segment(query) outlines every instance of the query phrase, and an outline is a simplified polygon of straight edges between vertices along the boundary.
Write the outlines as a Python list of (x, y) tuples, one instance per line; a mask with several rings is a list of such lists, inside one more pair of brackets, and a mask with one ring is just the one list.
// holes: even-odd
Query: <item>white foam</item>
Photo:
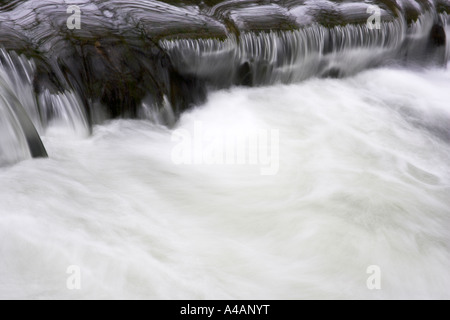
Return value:
[[(123, 120), (96, 127), (93, 137), (79, 140), (52, 134), (43, 137), (51, 159), (22, 162), (13, 167), (0, 169), (0, 298), (206, 298), (273, 299), (322, 298), (449, 298), (450, 227), (450, 146), (438, 128), (450, 118), (448, 109), (450, 72), (446, 71), (419, 72), (383, 69), (372, 71), (344, 80), (312, 80), (296, 85), (222, 91), (212, 94), (206, 104), (184, 115), (176, 128), (171, 130), (142, 121)], [(176, 165), (171, 161), (172, 133), (178, 129), (191, 130), (198, 121), (206, 128), (226, 128), (254, 130), (278, 129), (280, 134), (280, 169), (276, 176), (263, 176), (253, 166)], [(381, 267), (381, 290), (368, 291), (366, 270), (371, 264)], [(66, 286), (67, 268), (72, 265), (80, 266), (81, 290), (69, 291)]]

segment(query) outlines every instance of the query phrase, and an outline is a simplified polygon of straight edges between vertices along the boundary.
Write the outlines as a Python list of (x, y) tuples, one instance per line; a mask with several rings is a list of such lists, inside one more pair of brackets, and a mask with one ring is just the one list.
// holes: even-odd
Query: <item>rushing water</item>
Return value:
[[(445, 298), (450, 299), (450, 90), (450, 72), (446, 67), (450, 54), (448, 1), (385, 0), (358, 1), (152, 0), (133, 1), (111, 0), (16, 0), (0, 4), (0, 269), (0, 298), (129, 298), (170, 299)], [(80, 29), (68, 29), (68, 2), (81, 8)], [(366, 21), (372, 4), (381, 5), (379, 29), (370, 28)]]
[[(206, 103), (184, 114), (175, 128), (171, 129), (146, 121), (120, 120), (96, 126), (91, 137), (83, 137), (54, 122), (42, 136), (50, 158), (24, 161), (14, 166), (0, 169), (0, 298), (174, 298), (450, 298), (450, 196), (450, 112), (448, 108), (450, 72), (446, 70), (411, 70), (387, 68), (364, 72), (348, 79), (311, 79), (299, 84), (254, 88), (238, 88), (212, 93)], [(204, 132), (222, 130), (237, 134), (241, 130), (259, 131), (279, 130), (279, 169), (276, 175), (261, 175), (258, 165), (176, 164), (173, 158), (176, 132), (191, 132), (195, 139), (195, 127), (201, 124)], [(66, 286), (67, 268), (73, 264), (81, 269), (81, 290), (69, 291)], [(366, 270), (373, 264), (381, 269), (381, 290), (368, 290)]]

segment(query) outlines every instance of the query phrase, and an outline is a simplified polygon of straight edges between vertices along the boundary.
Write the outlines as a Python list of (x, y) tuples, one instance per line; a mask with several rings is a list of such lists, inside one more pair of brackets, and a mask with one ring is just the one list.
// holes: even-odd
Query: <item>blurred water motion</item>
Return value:
[[(368, 1), (257, 0), (223, 1), (16, 0), (0, 3), (0, 298), (223, 299), (409, 299), (450, 298), (450, 129), (450, 73), (446, 68), (449, 56), (448, 27), (449, 1), (378, 0)], [(273, 175), (261, 175), (262, 162), (224, 162), (224, 141), (243, 141), (243, 149), (235, 150), (251, 160), (263, 153), (277, 168)], [(69, 3), (82, 9), (80, 29), (66, 27)], [(279, 139), (269, 146), (244, 140), (258, 133), (276, 132)], [(371, 265), (381, 271), (381, 290), (368, 290), (367, 281)], [(81, 290), (72, 290), (66, 283), (72, 266), (81, 271)], [(174, 151), (180, 151), (179, 136), (186, 137), (188, 162), (174, 162)], [(372, 5), (379, 5), (380, 29), (369, 27), (367, 20), (374, 11)], [(219, 162), (208, 162), (213, 151)]]

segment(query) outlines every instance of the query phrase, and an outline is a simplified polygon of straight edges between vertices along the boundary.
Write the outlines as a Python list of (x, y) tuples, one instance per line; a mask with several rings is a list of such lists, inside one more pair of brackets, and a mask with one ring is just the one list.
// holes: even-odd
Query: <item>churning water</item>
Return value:
[[(385, 68), (365, 72), (346, 79), (311, 79), (299, 84), (252, 88), (237, 88), (211, 93), (206, 103), (184, 114), (174, 129), (138, 120), (119, 120), (96, 126), (90, 138), (55, 120), (41, 136), (50, 158), (29, 160), (0, 169), (0, 298), (227, 298), (250, 299), (347, 298), (450, 298), (450, 111), (448, 107), (450, 75), (448, 70), (412, 70)], [(195, 141), (195, 131), (200, 124), (204, 133), (222, 129), (237, 135), (241, 129), (259, 132), (278, 132), (277, 172), (272, 175), (262, 175), (259, 165), (178, 164), (173, 160), (177, 132), (191, 132)], [(67, 290), (68, 266), (77, 266), (81, 272), (81, 290)], [(368, 290), (368, 266), (378, 266), (381, 273), (381, 290)]]

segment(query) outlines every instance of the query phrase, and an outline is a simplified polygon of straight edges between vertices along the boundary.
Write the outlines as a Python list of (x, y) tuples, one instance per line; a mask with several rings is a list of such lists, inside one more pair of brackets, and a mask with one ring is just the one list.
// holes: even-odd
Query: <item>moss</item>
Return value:
[(398, 13), (401, 11), (400, 8), (395, 0), (378, 0), (377, 3), (380, 7), (381, 8), (389, 12), (392, 16), (397, 17), (398, 17)]
[(320, 9), (313, 15), (316, 19), (317, 23), (321, 24), (323, 26), (328, 28), (332, 28), (336, 26), (343, 26), (347, 24), (347, 23), (341, 13), (335, 10), (330, 10)]
[(225, 2), (225, 0), (179, 0), (159, 0), (159, 1), (173, 5), (179, 6), (180, 5), (200, 5), (204, 4), (211, 7), (223, 2)]
[(416, 9), (411, 7), (407, 7), (404, 11), (404, 14), (407, 24), (410, 24), (417, 21), (421, 13), (417, 10)]
[(221, 32), (221, 33), (207, 29), (192, 29), (192, 30), (181, 28), (174, 28), (169, 31), (171, 32), (166, 32), (153, 35), (151, 37), (155, 42), (159, 42), (161, 40), (187, 39), (218, 39), (222, 41), (227, 39), (227, 35), (225, 32)]
[(437, 12), (441, 14), (444, 13), (450, 14), (450, 3), (444, 0), (438, 0), (436, 4), (436, 8)]

